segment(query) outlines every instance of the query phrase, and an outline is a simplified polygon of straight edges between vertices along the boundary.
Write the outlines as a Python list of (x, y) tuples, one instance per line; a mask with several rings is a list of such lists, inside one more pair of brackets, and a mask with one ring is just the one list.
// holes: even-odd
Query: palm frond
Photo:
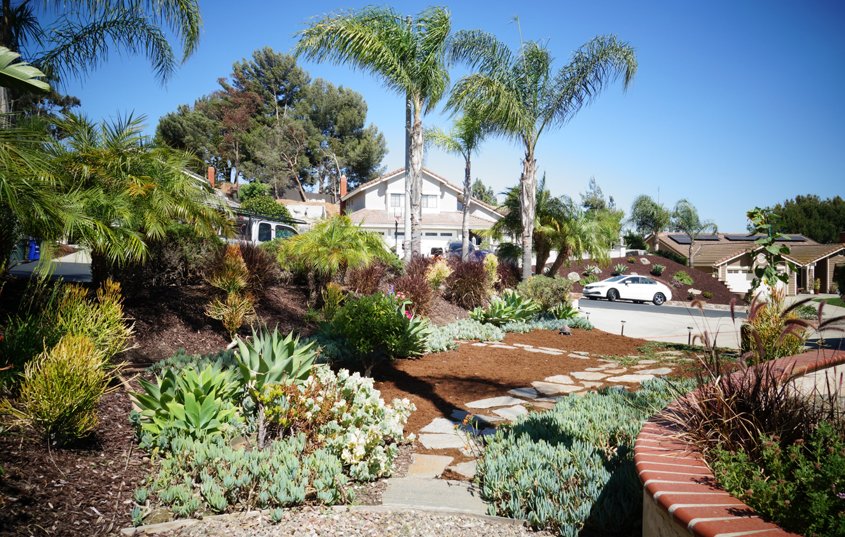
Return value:
[(42, 71), (23, 61), (18, 61), (21, 55), (5, 47), (0, 46), (0, 86), (16, 89), (22, 91), (29, 91), (46, 92), (50, 90), (49, 84), (41, 79), (46, 76)]

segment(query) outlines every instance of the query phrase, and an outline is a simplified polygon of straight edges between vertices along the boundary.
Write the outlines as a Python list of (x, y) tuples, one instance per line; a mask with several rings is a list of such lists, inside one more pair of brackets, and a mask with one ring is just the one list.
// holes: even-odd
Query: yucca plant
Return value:
[(130, 394), (140, 408), (141, 424), (141, 431), (157, 438), (166, 430), (176, 430), (190, 437), (198, 438), (223, 432), (231, 422), (239, 420), (238, 410), (234, 403), (241, 386), (234, 372), (221, 369), (215, 365), (209, 365), (202, 369), (188, 368), (180, 370), (168, 369), (154, 382), (139, 380), (144, 392)]
[(531, 299), (522, 297), (516, 292), (512, 290), (505, 290), (500, 297), (494, 297), (486, 308), (475, 308), (470, 314), (471, 318), (480, 322), (493, 324), (497, 326), (500, 326), (509, 322), (530, 320), (540, 312), (540, 306)]

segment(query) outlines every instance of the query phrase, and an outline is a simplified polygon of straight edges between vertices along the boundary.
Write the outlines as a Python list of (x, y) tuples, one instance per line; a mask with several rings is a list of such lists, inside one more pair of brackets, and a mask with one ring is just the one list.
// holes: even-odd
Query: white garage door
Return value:
[(726, 284), (730, 291), (734, 293), (744, 294), (750, 290), (752, 281), (754, 276), (750, 269), (742, 268), (731, 268), (727, 270)]

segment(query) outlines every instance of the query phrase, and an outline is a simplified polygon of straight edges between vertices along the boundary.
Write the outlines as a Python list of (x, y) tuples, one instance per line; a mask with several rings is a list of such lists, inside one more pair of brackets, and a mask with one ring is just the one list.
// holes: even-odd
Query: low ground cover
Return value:
[(833, 297), (835, 298), (816, 299), (812, 299), (816, 302), (824, 302), (831, 305), (845, 308), (845, 301), (840, 297)]

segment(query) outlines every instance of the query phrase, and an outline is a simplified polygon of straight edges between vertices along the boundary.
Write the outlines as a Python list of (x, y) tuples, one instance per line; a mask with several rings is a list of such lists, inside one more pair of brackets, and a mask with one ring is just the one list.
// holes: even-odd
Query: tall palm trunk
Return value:
[[(411, 174), (410, 178), (411, 188), (411, 198), (410, 203), (411, 219), (411, 258), (415, 255), (421, 255), (421, 241), (422, 237), (421, 222), (421, 212), (422, 178), (421, 173), (423, 149), (423, 132), (421, 114), (422, 103), (415, 99), (413, 110), (413, 121), (411, 135)], [(406, 254), (406, 260), (410, 257)]]
[(411, 219), (411, 211), (412, 183), (411, 179), (412, 173), (411, 157), (412, 147), (412, 103), (410, 95), (406, 95), (405, 150), (405, 191), (403, 207), (403, 223), (404, 227), (403, 244), (403, 257), (406, 262), (410, 262), (412, 258), (411, 243), (411, 232), (412, 228)]
[(471, 155), (467, 151), (465, 165), (465, 174), (463, 195), (464, 201), (462, 215), (462, 258), (465, 262), (468, 258), (469, 252), (469, 240), (468, 219), (469, 207), (471, 200)]
[(532, 275), (532, 242), (536, 204), (536, 162), (533, 149), (530, 144), (527, 149), (523, 163), (523, 171), (520, 180), (520, 191), (522, 234), (521, 239), (523, 251), (522, 277), (524, 281)]

